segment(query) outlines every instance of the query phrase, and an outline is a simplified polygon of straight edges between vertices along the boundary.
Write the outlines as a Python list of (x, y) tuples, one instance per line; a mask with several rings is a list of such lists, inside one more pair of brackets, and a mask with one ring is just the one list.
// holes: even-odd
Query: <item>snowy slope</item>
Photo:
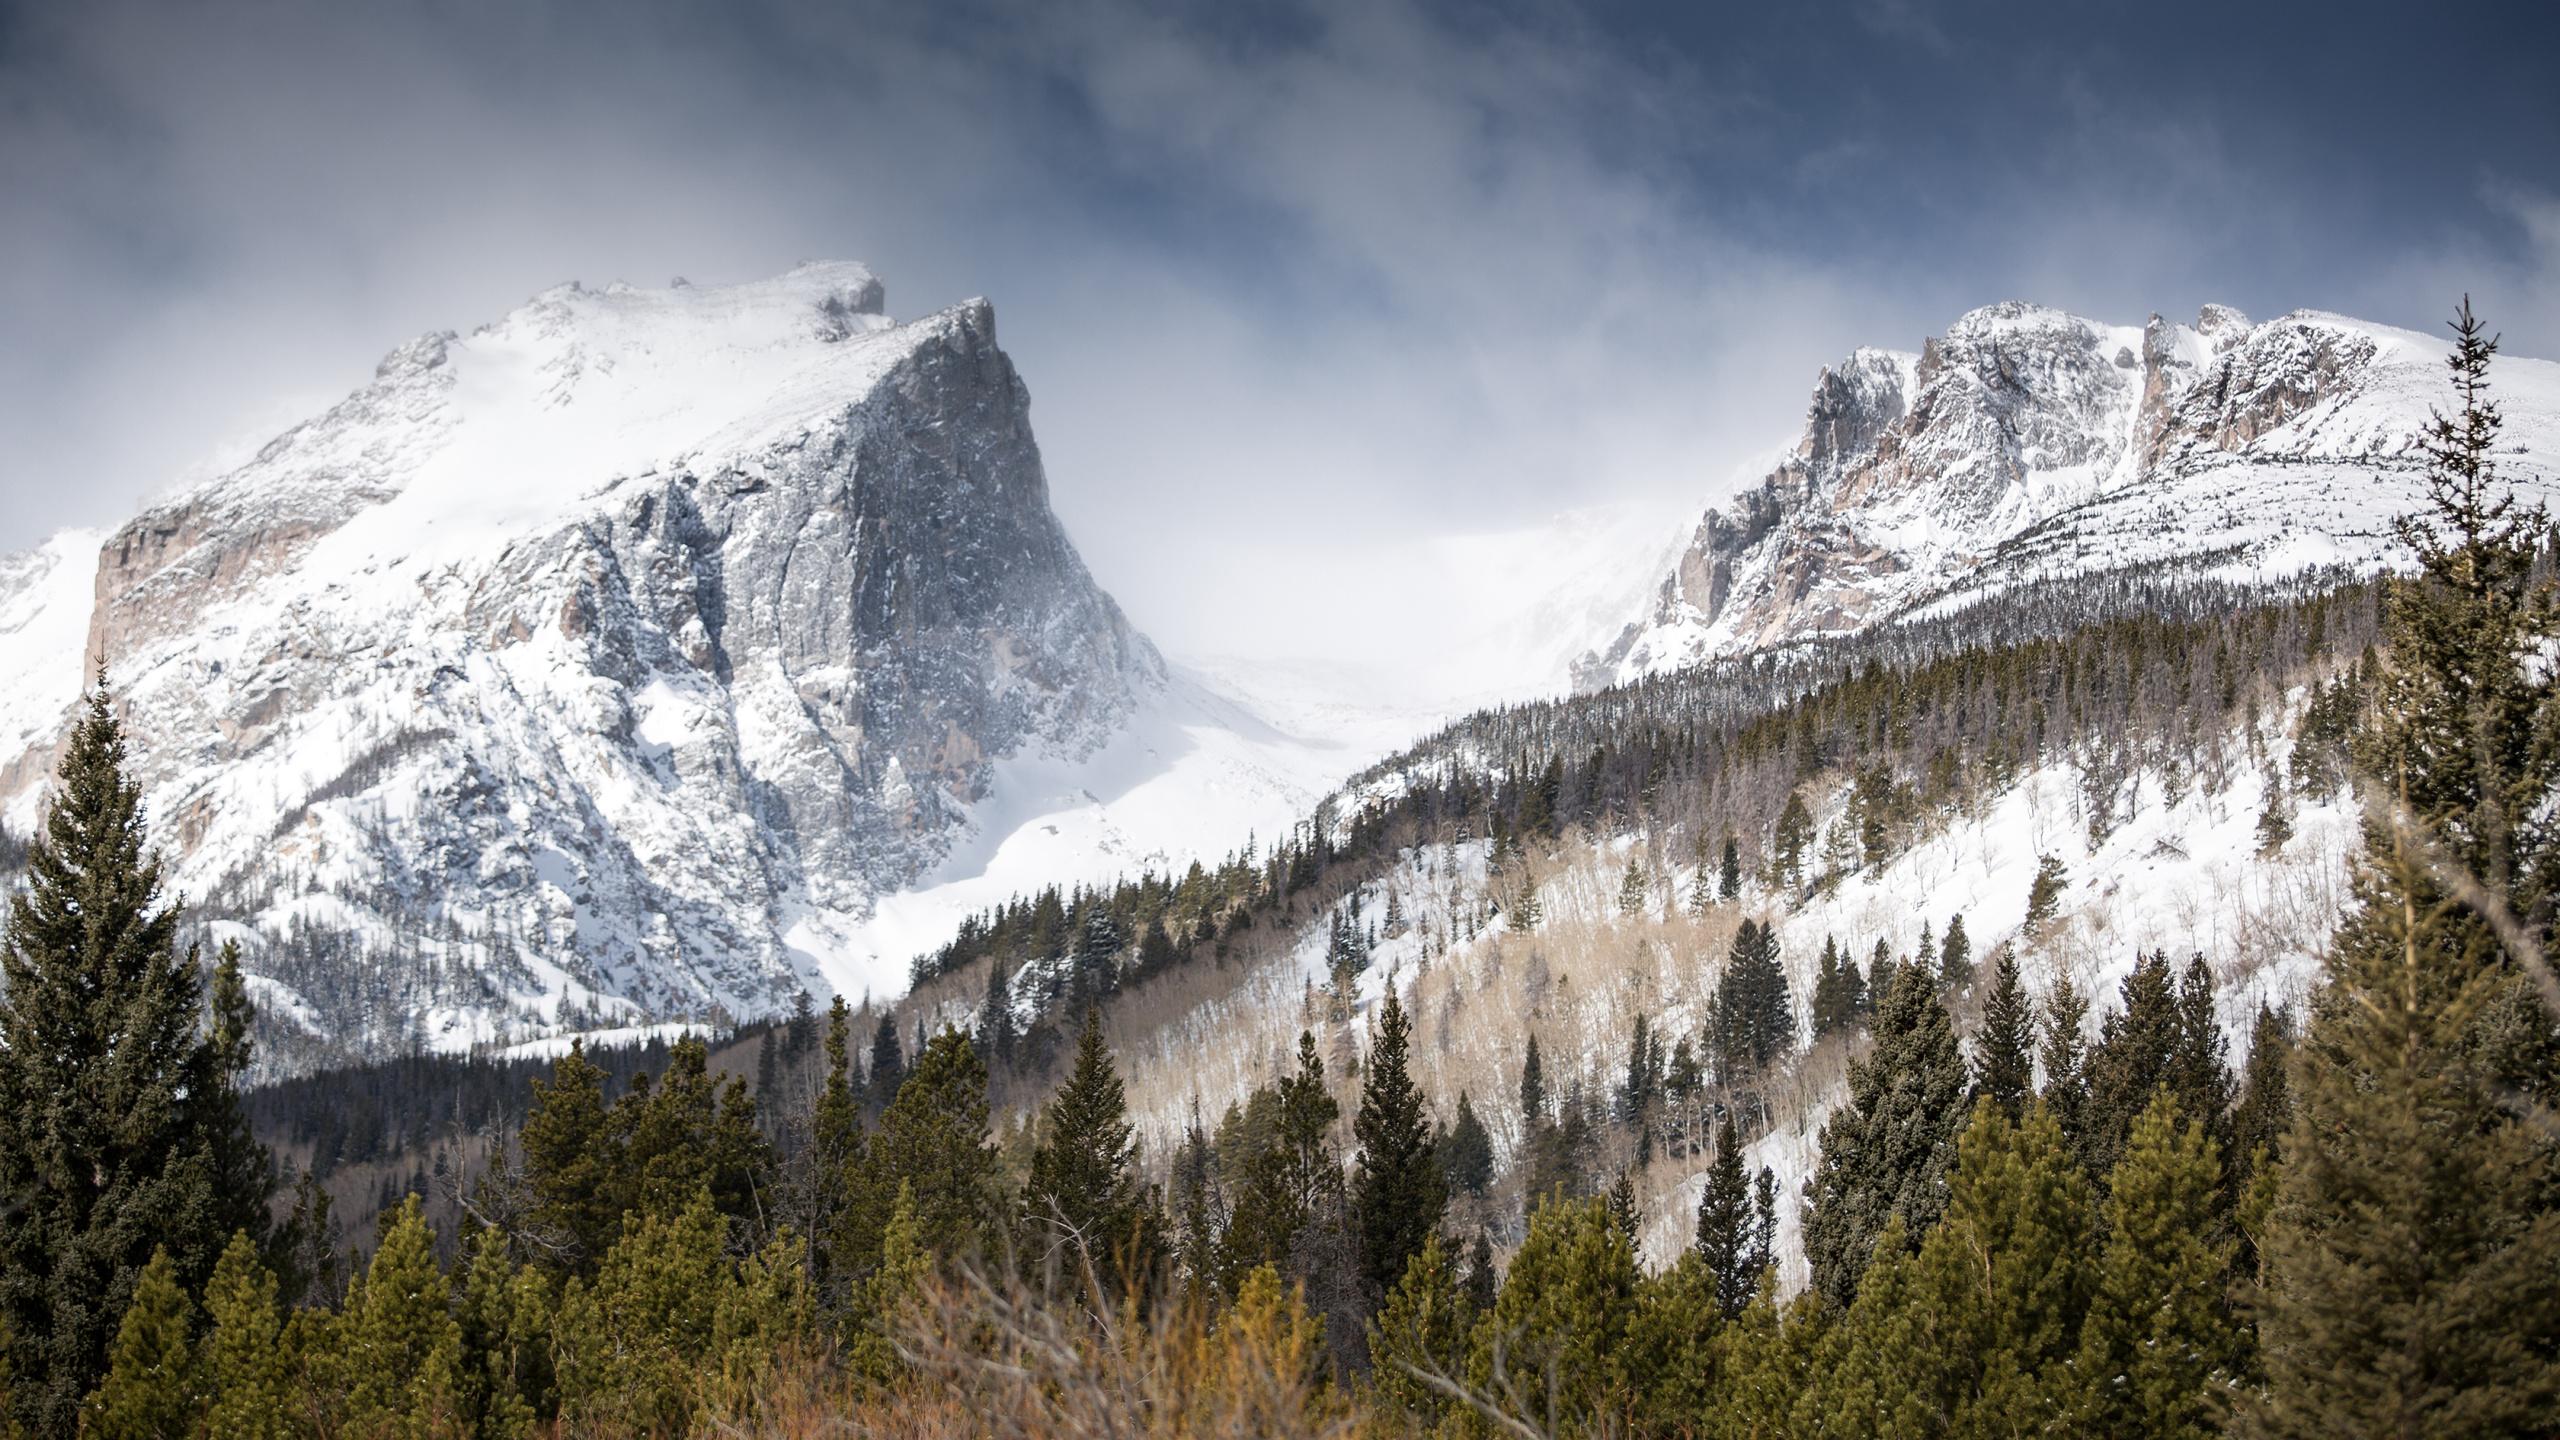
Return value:
[[(2110, 326), (2014, 302), (1969, 313), (1916, 355), (1864, 349), (1820, 376), (1799, 444), (1763, 481), (1707, 515), (1628, 621), (1574, 667), (1585, 690), (1701, 659), (1833, 634), (1957, 605), (2022, 581), (2139, 569), (2239, 580), (2279, 579), (2327, 565), (2363, 570), (2404, 560), (2389, 521), (2414, 507), (2423, 465), (2415, 442), (2433, 407), (2449, 404), (2446, 340), (2308, 310), (2257, 326), (2226, 307), (2208, 306), (2194, 325)], [(2531, 500), (2552, 497), (2560, 469), (2560, 364), (2501, 357), (2492, 378), (2506, 412), (2502, 470)]]

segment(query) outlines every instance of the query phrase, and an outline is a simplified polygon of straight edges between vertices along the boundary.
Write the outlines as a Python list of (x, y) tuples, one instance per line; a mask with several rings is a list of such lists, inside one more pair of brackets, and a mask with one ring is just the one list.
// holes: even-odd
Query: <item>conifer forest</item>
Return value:
[[(1356, 776), (1290, 834), (1238, 838), (1221, 861), (1021, 894), (969, 918), (893, 1002), (801, 999), (789, 1015), (535, 1058), (430, 1053), (278, 1077), (257, 1061), (291, 1032), (258, 1010), (235, 949), (166, 885), (117, 706), (92, 689), (34, 834), (13, 838), (0, 1039), (0, 1380), (8, 1434), (34, 1440), (307, 1440), (541, 1436), (2364, 1437), (2560, 1435), (2560, 985), (2547, 952), (2560, 885), (2560, 612), (2552, 520), (2499, 482), (2491, 341), (2464, 307), (2447, 395), (2425, 440), (2427, 503), (2398, 521), (2416, 568), (2241, 586), (2161, 572), (2022, 585), (1961, 609), (1464, 718)], [(2074, 872), (2163, 810), (2225, 802), (2248, 776), (2252, 903), (2219, 949), (2160, 939)], [(2039, 844), (2007, 906), (1860, 908), (1878, 876), (1945, 873), (1997, 808), (2036, 797)], [(2283, 898), (2332, 833), (2342, 888), (2329, 910)], [(2287, 974), (2239, 1031), (2217, 1014), (2217, 987)], [(2082, 990), (2074, 956), (2133, 955), (2119, 984)]]

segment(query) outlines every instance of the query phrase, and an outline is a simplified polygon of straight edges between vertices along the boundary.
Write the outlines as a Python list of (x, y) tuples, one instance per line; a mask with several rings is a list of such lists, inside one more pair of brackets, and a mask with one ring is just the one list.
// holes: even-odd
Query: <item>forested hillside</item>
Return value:
[[(2429, 508), (2404, 522), (2418, 574), (1970, 640), (1925, 632), (1769, 662), (1766, 674), (1689, 677), (1477, 717), (1365, 776), (1295, 834), (1186, 873), (1018, 898), (920, 962), (910, 998), (622, 1056), (380, 1067), (244, 1096), (253, 1021), (237, 954), (182, 951), (105, 692), (93, 693), (10, 916), (0, 1043), (0, 1284), (11, 1420), (41, 1437), (644, 1434), (1703, 1436), (2548, 1434), (2560, 1366), (2560, 986), (2543, 954), (2560, 859), (2552, 524), (2495, 484), (2485, 340), (2465, 314), (2456, 411), (2430, 438)], [(379, 1208), (369, 1244), (341, 1253), (323, 1172)]]

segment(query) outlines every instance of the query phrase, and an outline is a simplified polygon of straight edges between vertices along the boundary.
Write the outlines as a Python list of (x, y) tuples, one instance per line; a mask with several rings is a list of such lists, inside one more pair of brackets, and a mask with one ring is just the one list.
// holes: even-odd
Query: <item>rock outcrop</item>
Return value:
[[(86, 651), (105, 655), (174, 884), (219, 931), (245, 940), (270, 1017), (289, 1015), (333, 1054), (489, 1042), (625, 1020), (774, 1012), (809, 987), (843, 931), (946, 854), (1003, 756), (1090, 753), (1165, 679), (1161, 660), (1092, 580), (1051, 512), (1025, 391), (982, 300), (901, 325), (883, 317), (880, 284), (857, 265), (814, 265), (760, 285), (658, 291), (557, 289), (472, 336), (430, 335), (392, 352), (372, 382), (230, 474), (142, 513), (100, 549)], [(8, 812), (21, 830), (32, 819), (39, 766), (19, 766)]]

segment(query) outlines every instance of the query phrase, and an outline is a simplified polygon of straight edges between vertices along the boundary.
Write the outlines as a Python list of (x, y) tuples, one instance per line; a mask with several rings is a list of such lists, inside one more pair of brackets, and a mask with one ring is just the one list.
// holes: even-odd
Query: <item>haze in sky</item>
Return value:
[(1618, 503), (1665, 527), (1731, 488), (1793, 435), (1818, 366), (1863, 343), (1909, 349), (1972, 306), (2019, 297), (2122, 323), (2229, 302), (2261, 320), (2303, 306), (2431, 330), (2466, 291), (2520, 354), (2560, 356), (2560, 27), (2547, 4), (2081, 7), (1987, 4), (1134, 3), (422, 0), (353, 6), (310, 0), (0, 5), (0, 548), (127, 517), (142, 494), (218, 470), (366, 379), (377, 357), (413, 334), (491, 321), (550, 284), (753, 279), (820, 255), (869, 263), (903, 318), (983, 293), (1030, 385), (1056, 506), (1096, 574), (1170, 651), (1387, 658), (1416, 632), (1372, 629), (1382, 607), (1464, 610), (1502, 583), (1432, 557), (1516, 552), (1413, 541), (1523, 529), (1570, 508)]

